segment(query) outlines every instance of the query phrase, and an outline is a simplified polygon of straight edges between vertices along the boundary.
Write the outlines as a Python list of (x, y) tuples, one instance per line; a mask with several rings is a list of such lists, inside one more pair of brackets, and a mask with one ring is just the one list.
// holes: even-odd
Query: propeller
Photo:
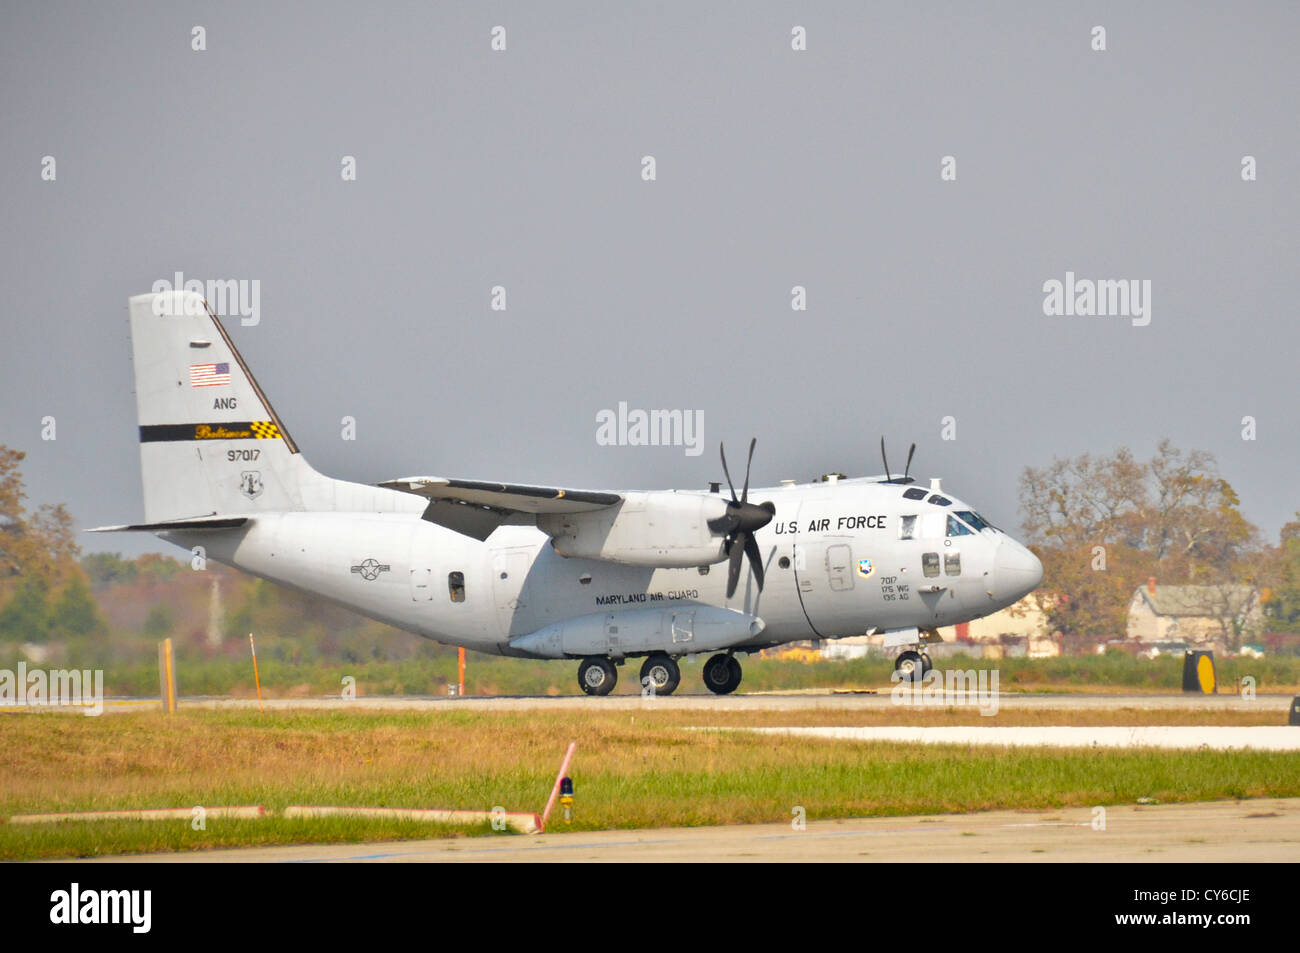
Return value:
[(911, 444), (907, 458), (904, 475), (899, 478), (893, 478), (888, 465), (885, 449), (885, 441), (882, 435), (881, 442), (881, 447), (882, 461), (884, 465), (886, 479), (882, 482), (891, 483), (905, 484), (914, 482), (914, 478), (910, 478), (909, 473), (911, 464), (916, 447), (915, 443)]
[(729, 557), (729, 568), (726, 598), (733, 596), (738, 585), (743, 558), (747, 555), (760, 592), (765, 581), (761, 553), (753, 534), (766, 525), (775, 516), (775, 505), (770, 502), (754, 504), (748, 502), (748, 488), (751, 464), (756, 442), (755, 437), (751, 441), (742, 492), (738, 499), (727, 465), (724, 446), (720, 444), (721, 461), (731, 494), (726, 513), (708, 522), (709, 529), (716, 534), (726, 533), (724, 551)]

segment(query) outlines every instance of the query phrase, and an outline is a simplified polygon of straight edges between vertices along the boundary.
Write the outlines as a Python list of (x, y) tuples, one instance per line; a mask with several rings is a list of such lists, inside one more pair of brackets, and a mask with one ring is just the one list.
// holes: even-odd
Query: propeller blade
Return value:
[(728, 536), (738, 528), (739, 520), (737, 515), (736, 508), (733, 504), (728, 504), (727, 512), (720, 516), (707, 521), (707, 525), (712, 534), (720, 536)]
[(739, 580), (742, 563), (744, 556), (744, 548), (739, 544), (739, 538), (732, 543), (730, 550), (727, 592), (728, 600), (734, 596)]
[(734, 489), (734, 485), (731, 479), (727, 465), (725, 455), (725, 449), (724, 444), (720, 443), (720, 452), (722, 465), (728, 484), (731, 494), (732, 502), (739, 502)]
[(726, 592), (728, 600), (734, 596), (739, 583), (742, 566), (747, 556), (760, 592), (765, 584), (761, 553), (753, 533), (764, 527), (773, 519), (776, 509), (774, 503), (751, 504), (747, 501), (752, 463), (757, 441), (755, 436), (750, 442), (741, 497), (737, 498), (725, 456), (725, 446), (720, 443), (720, 455), (723, 468), (732, 497), (725, 514), (708, 521), (710, 531), (717, 534), (726, 533), (724, 549), (728, 559), (728, 578)]
[(754, 532), (766, 526), (774, 516), (775, 508), (773, 504), (758, 505), (745, 503), (741, 503), (734, 509), (736, 529), (741, 532)]
[(910, 447), (905, 468), (904, 480), (905, 482), (910, 471), (910, 465), (917, 445), (913, 442)]
[(744, 536), (744, 549), (752, 568), (760, 593), (764, 584), (764, 572), (761, 553), (755, 537), (747, 532)]
[(747, 502), (748, 489), (750, 473), (750, 469), (756, 444), (756, 437), (751, 439), (751, 443), (749, 449), (744, 485), (741, 498), (742, 504)]

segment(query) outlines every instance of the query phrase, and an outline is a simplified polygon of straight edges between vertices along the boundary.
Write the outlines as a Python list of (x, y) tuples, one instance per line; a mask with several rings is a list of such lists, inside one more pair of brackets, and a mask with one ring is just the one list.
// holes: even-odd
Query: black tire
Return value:
[(671, 657), (663, 653), (656, 653), (649, 656), (643, 664), (640, 673), (641, 684), (645, 689), (648, 678), (653, 684), (653, 691), (656, 696), (664, 696), (671, 695), (679, 685), (681, 677), (678, 665)]
[(922, 674), (927, 673), (933, 669), (933, 663), (928, 654), (922, 654)]
[(583, 691), (589, 695), (600, 696), (608, 695), (614, 688), (617, 682), (617, 671), (613, 663), (604, 657), (588, 657), (583, 660), (578, 671), (578, 682)]
[(920, 681), (924, 673), (924, 666), (923, 657), (917, 652), (909, 650), (898, 655), (895, 664), (895, 669), (900, 675), (903, 681)]
[(733, 657), (723, 654), (719, 654), (710, 658), (704, 667), (703, 676), (706, 687), (715, 694), (724, 695), (735, 691), (741, 682), (742, 672), (739, 662)]

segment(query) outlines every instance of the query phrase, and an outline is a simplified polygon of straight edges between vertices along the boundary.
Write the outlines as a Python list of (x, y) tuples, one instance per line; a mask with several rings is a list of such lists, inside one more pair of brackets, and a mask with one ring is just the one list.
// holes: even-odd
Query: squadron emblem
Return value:
[(263, 493), (263, 481), (260, 471), (242, 471), (240, 479), (240, 492), (251, 500), (255, 499)]

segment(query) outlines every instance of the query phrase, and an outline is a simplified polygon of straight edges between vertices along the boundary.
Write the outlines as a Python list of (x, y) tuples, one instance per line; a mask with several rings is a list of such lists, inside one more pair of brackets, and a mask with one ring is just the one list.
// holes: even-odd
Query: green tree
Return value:
[(20, 580), (15, 591), (0, 611), (0, 639), (15, 642), (45, 642), (49, 636), (49, 611), (47, 603), (48, 584), (44, 577), (37, 575), (28, 575)]
[(73, 568), (79, 552), (75, 539), (71, 516), (63, 505), (43, 505), (29, 515), (23, 502), (26, 496), (20, 465), (26, 454), (0, 444), (0, 581), (18, 576), (42, 575), (49, 583), (60, 583)]
[(135, 582), (140, 574), (136, 561), (124, 559), (120, 553), (91, 553), (82, 558), (81, 563), (93, 587), (99, 588), (117, 584), (129, 584)]
[(1300, 512), (1296, 513), (1298, 519), (1284, 525), (1280, 534), (1280, 544), (1276, 551), (1269, 580), (1270, 584), (1264, 605), (1266, 616), (1274, 629), (1286, 632), (1300, 633)]
[(104, 632), (107, 628), (82, 573), (72, 574), (48, 612), (48, 631), (51, 638), (81, 637)]
[(172, 633), (175, 625), (175, 615), (169, 607), (163, 604), (156, 604), (150, 611), (142, 627), (143, 633), (153, 639), (161, 639)]
[(155, 553), (142, 554), (135, 562), (136, 568), (140, 581), (152, 584), (169, 582), (175, 578), (182, 568), (182, 563), (171, 557)]

